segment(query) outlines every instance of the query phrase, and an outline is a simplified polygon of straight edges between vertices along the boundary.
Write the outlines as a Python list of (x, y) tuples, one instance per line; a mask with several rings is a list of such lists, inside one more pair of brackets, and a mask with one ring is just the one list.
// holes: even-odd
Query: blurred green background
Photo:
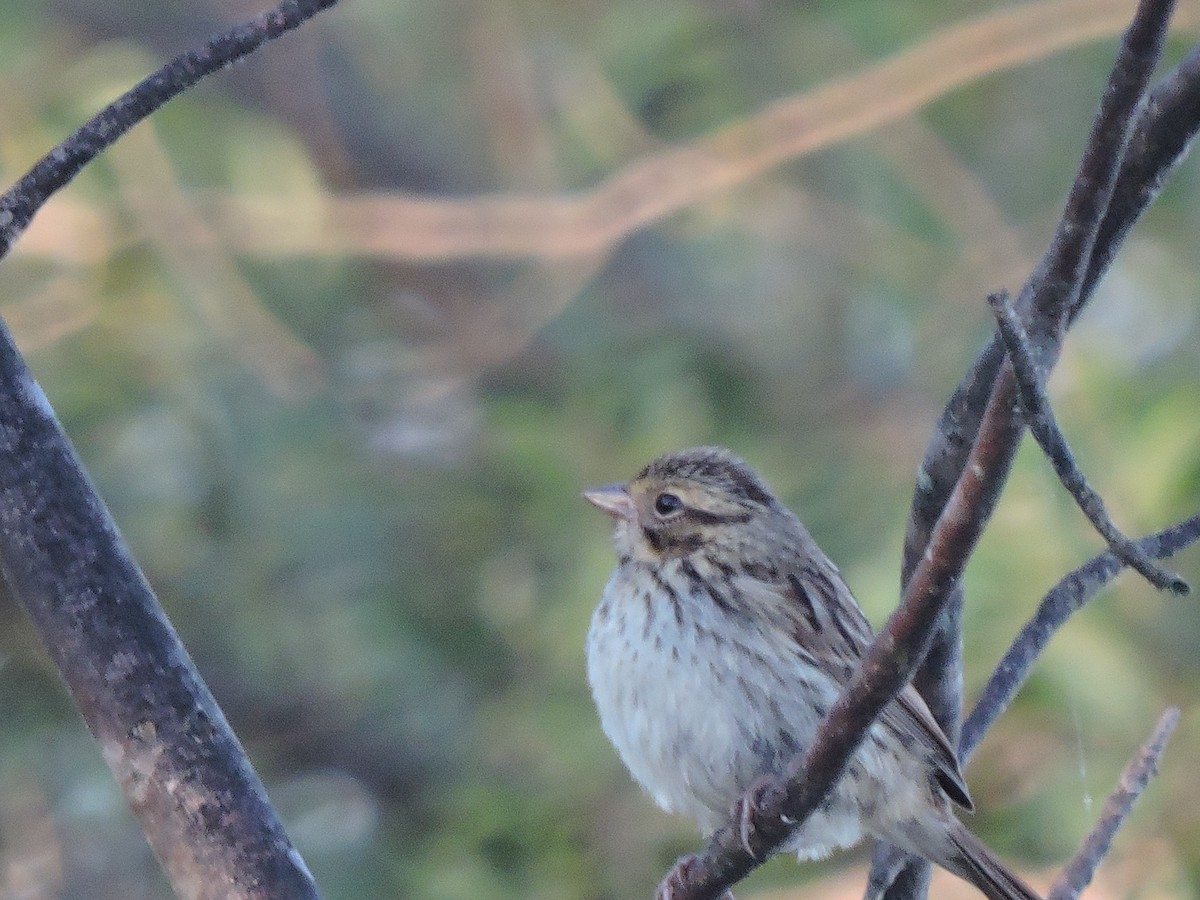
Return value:
[[(940, 407), (991, 328), (985, 294), (1023, 281), (1055, 222), (1131, 2), (972, 3), (456, 0), (440, 4), (351, 0), (187, 94), (130, 134), (49, 204), (0, 269), (0, 307), (163, 603), (248, 750), (327, 898), (646, 898), (675, 855), (701, 846), (689, 823), (659, 813), (628, 780), (597, 726), (583, 675), (583, 637), (612, 560), (606, 521), (578, 499), (580, 488), (627, 477), (658, 452), (696, 443), (725, 443), (750, 460), (807, 522), (878, 624), (896, 602), (900, 547), (917, 464)], [(1124, 576), (1062, 633), (969, 769), (980, 835), (1042, 886), (1085, 834), (1119, 771), (1169, 702), (1185, 717), (1162, 770), (1103, 870), (1095, 897), (1193, 897), (1200, 882), (1200, 609)], [(1200, 506), (1200, 160), (1188, 161), (1136, 231), (1070, 340), (1051, 392), (1085, 469), (1123, 527), (1138, 534), (1164, 527)], [(163, 898), (171, 893), (21, 610), (7, 597), (0, 604), (0, 897)], [(259, 11), (259, 2), (8, 1), (0, 14), (0, 170), (7, 185), (86, 117), (174, 54)], [(973, 694), (1045, 589), (1100, 548), (1038, 454), (1027, 447), (968, 576), (967, 694)], [(738, 896), (861, 896), (863, 851), (814, 865), (774, 860)], [(1200, 34), (1200, 2), (1180, 9), (1168, 53), (1173, 62)], [(1200, 552), (1189, 550), (1173, 564), (1200, 583)]]

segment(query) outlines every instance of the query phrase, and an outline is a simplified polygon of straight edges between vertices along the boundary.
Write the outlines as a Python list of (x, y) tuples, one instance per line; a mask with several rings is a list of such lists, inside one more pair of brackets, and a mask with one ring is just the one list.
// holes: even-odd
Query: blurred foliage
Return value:
[[(3, 313), (181, 634), (245, 744), (328, 898), (616, 898), (646, 896), (674, 855), (699, 846), (689, 824), (658, 813), (625, 776), (597, 726), (583, 678), (582, 640), (611, 561), (606, 523), (578, 499), (580, 488), (626, 477), (660, 451), (701, 442), (734, 446), (800, 511), (878, 623), (893, 605), (912, 475), (939, 409), (990, 327), (984, 295), (1023, 280), (1055, 221), (1130, 4), (1043, 2), (1050, 15), (1024, 42), (1001, 37), (1000, 21), (1035, 9), (1013, 3), (772, 3), (761, 0), (393, 3), (359, 0), (339, 7), (178, 100), (132, 133), (47, 206), (0, 271)], [(1123, 764), (1169, 701), (1184, 707), (1184, 724), (1092, 896), (1184, 896), (1200, 883), (1199, 613), (1193, 600), (1165, 600), (1127, 575), (1062, 633), (970, 769), (980, 834), (1023, 869), (1048, 872), (1073, 851)], [(1085, 468), (1123, 526), (1141, 534), (1194, 512), (1200, 499), (1200, 165), (1190, 160), (1139, 227), (1071, 339), (1051, 391)], [(162, 898), (170, 892), (20, 609), (0, 604), (0, 896)], [(7, 184), (86, 116), (173, 54), (258, 8), (229, 0), (187, 5), (13, 0), (0, 13), (0, 170)], [(974, 692), (1042, 592), (1099, 548), (1042, 458), (1028, 445), (968, 575), (967, 687)], [(637, 163), (651, 173), (597, 218), (509, 229), (525, 250), (480, 252), (415, 215), (470, 214), (484, 198), (585, 199)], [(830, 897), (857, 896), (862, 853), (815, 865), (772, 862), (738, 896), (792, 895), (801, 883)], [(752, 162), (778, 136), (755, 116), (829, 88), (850, 85), (792, 150)], [(950, 43), (907, 80), (864, 89), (856, 74), (971, 24), (984, 44)], [(665, 155), (718, 136), (719, 185)], [(1169, 53), (1174, 60), (1196, 37), (1200, 8), (1182, 3)], [(981, 67), (912, 105), (903, 97), (972, 64)], [(1013, 52), (982, 63), (979, 47), (1007, 40)], [(1194, 549), (1174, 562), (1200, 583)], [(583, 232), (594, 221), (617, 225), (603, 241)]]

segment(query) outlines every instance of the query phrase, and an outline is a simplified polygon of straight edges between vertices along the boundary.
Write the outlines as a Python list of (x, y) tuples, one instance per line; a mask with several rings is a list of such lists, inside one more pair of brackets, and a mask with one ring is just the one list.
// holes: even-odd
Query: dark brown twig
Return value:
[[(1003, 486), (1024, 427), (1014, 412), (1016, 384), (1011, 367), (1005, 366), (989, 392), (988, 406), (964, 467), (905, 588), (903, 601), (872, 645), (850, 685), (826, 718), (807, 753), (790, 768), (788, 781), (758, 794), (745, 833), (736, 823), (716, 831), (702, 855), (682, 860), (663, 882), (671, 887), (672, 900), (715, 898), (777, 848), (796, 823), (803, 822), (829, 793), (879, 713), (914, 673)], [(1062, 220), (1044, 260), (1021, 293), (1038, 328), (1035, 346), (1047, 371), (1056, 359), (1071, 302), (1079, 296), (1079, 285), (1120, 164), (1121, 153), (1136, 110), (1159, 55), (1172, 5), (1171, 0), (1143, 0), (1126, 35)]]
[(1083, 843), (1079, 852), (1062, 871), (1048, 895), (1046, 900), (1075, 900), (1091, 881), (1097, 867), (1107, 854), (1116, 832), (1124, 822), (1151, 780), (1157, 773), (1157, 767), (1168, 741), (1178, 724), (1181, 711), (1171, 706), (1162, 715), (1152, 735), (1136, 756), (1132, 758), (1123, 771), (1116, 787), (1105, 803), (1099, 819)]
[[(1134, 118), (1159, 57), (1173, 5), (1169, 0), (1143, 0), (1124, 36), (1066, 206), (1048, 250), (1022, 290), (1017, 308), (1031, 316), (1032, 347), (1042, 370), (1048, 372), (1056, 360), (1066, 326), (1090, 296), (1097, 281), (1130, 227), (1159, 189), (1167, 171), (1177, 163), (1195, 130), (1199, 111), (1183, 84), (1196, 90), (1196, 63), (1190, 57), (1151, 98), (1182, 118), (1182, 125), (1148, 108), (1133, 127)], [(968, 455), (988, 415), (1012, 416), (1011, 369), (1002, 370), (1005, 349), (998, 338), (991, 341), (955, 391), (940, 418), (919, 470), (905, 543), (901, 577), (906, 596), (908, 580), (932, 541), (931, 535), (969, 464)], [(930, 663), (919, 670), (913, 680), (948, 735), (955, 735), (961, 700), (961, 671), (945, 676), (945, 662), (961, 659), (961, 588), (955, 585), (929, 652)], [(927, 869), (928, 864), (914, 857), (895, 889), (882, 890), (885, 900), (908, 900), (922, 896), (927, 877), (911, 877), (911, 870)], [(989, 475), (1001, 488), (1024, 429), (1016, 427), (1009, 449), (996, 457), (1001, 467)], [(881, 866), (872, 869), (871, 884), (879, 885), (884, 865), (895, 870), (893, 851), (884, 846), (875, 857)], [(1128, 165), (1123, 160), (1130, 140), (1142, 156)], [(997, 404), (997, 390), (1006, 379), (1005, 403)], [(985, 518), (991, 515), (992, 504), (971, 512)]]
[[(981, 693), (976, 705), (964, 723), (959, 748), (960, 759), (966, 764), (990, 727), (1004, 711), (1025, 680), (1033, 664), (1040, 656), (1056, 632), (1071, 616), (1085, 605), (1127, 565), (1110, 550), (1097, 556), (1063, 578), (1041, 601), (1035, 614), (1023, 628), (995, 669)], [(1140, 552), (1154, 558), (1165, 558), (1200, 540), (1200, 513), (1138, 542)]]
[[(1078, 302), (1071, 312), (1072, 319), (1083, 309), (1126, 236), (1184, 156), (1200, 128), (1200, 46), (1195, 47), (1147, 97), (1129, 141), (1113, 195), (1098, 233)], [(993, 336), (947, 402), (924, 456), (914, 496), (905, 544), (902, 583), (906, 581), (928, 542), (928, 535), (958, 477), (977, 429), (987, 397), (1006, 355), (998, 334)]]
[(1119, 530), (1109, 516), (1102, 498), (1091, 488), (1079, 467), (1055, 418), (1023, 328), (1006, 291), (1000, 291), (989, 296), (988, 301), (997, 318), (998, 326), (1017, 380), (1025, 422), (1054, 468), (1062, 484), (1075, 500), (1081, 510), (1116, 555), (1158, 589), (1185, 596), (1191, 590), (1182, 578), (1159, 567), (1141, 551), (1138, 545)]
[(1173, 171), (1185, 156), (1200, 127), (1200, 48), (1196, 45), (1184, 58), (1148, 95), (1133, 133), (1129, 139), (1121, 169), (1106, 213), (1095, 242), (1080, 296), (1070, 315), (1074, 318), (1090, 298), (1097, 283), (1109, 266), (1129, 231), (1159, 193)]
[(319, 12), (336, 4), (338, 0), (285, 0), (275, 8), (210, 40), (204, 47), (184, 52), (107, 106), (35, 164), (27, 174), (0, 197), (0, 260), (4, 257), (49, 197), (72, 179), (88, 164), (132, 127), (203, 78), (229, 66), (266, 43), (299, 26)]

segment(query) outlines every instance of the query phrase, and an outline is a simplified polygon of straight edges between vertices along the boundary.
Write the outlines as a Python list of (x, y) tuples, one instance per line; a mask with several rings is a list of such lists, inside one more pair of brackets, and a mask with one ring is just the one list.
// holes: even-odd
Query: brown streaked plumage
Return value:
[[(806, 750), (823, 718), (853, 674), (873, 635), (869, 624), (839, 573), (792, 512), (780, 504), (746, 463), (719, 448), (696, 448), (657, 458), (628, 483), (586, 491), (583, 496), (613, 517), (618, 563), (594, 615), (587, 641), (588, 677), (604, 730), (632, 775), (663, 808), (693, 817), (707, 833), (725, 822), (737, 798), (762, 775), (781, 772), (795, 755)], [(1038, 900), (1038, 896), (965, 829), (951, 810), (954, 803), (969, 810), (972, 803), (952, 748), (918, 693), (910, 685), (885, 709), (826, 802), (792, 835), (785, 848), (803, 858), (817, 858), (871, 835), (922, 855), (972, 883), (991, 900)]]

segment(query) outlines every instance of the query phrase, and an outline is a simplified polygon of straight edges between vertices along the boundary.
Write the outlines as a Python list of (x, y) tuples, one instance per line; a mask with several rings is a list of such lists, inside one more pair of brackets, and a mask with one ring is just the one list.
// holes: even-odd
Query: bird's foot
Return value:
[[(663, 879), (658, 888), (654, 900), (681, 900), (686, 894), (685, 886), (693, 880), (693, 872), (699, 864), (699, 857), (695, 855), (687, 855), (679, 859)], [(726, 890), (721, 896), (720, 900), (735, 900), (731, 891)]]
[(749, 787), (734, 803), (731, 814), (738, 826), (738, 833), (742, 847), (752, 858), (757, 859), (757, 855), (751, 846), (751, 839), (755, 832), (755, 819), (759, 814), (764, 798), (769, 791), (779, 788), (779, 780), (776, 776), (768, 774), (757, 777)]

